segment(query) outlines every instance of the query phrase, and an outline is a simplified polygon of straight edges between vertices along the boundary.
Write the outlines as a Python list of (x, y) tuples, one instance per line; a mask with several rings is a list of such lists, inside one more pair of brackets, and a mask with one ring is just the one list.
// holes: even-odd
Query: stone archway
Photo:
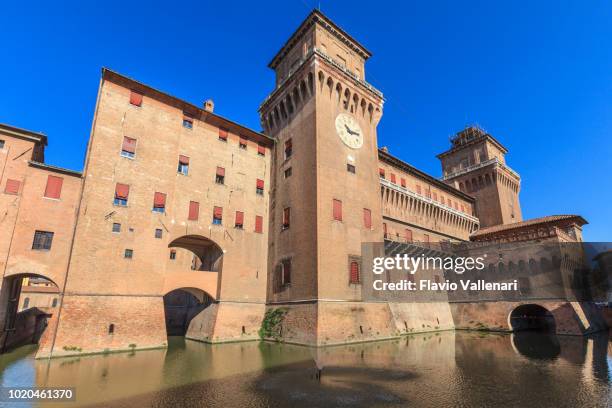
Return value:
[(164, 295), (164, 311), (167, 336), (185, 336), (189, 327), (191, 320), (197, 315), (212, 304), (213, 298), (203, 290), (195, 288), (178, 288), (169, 292)]
[(537, 304), (524, 304), (518, 306), (512, 310), (509, 317), (509, 321), (511, 329), (516, 332), (519, 331), (534, 330), (548, 332), (555, 332), (555, 319), (552, 313), (544, 307)]
[(2, 325), (2, 331), (0, 335), (0, 353), (19, 346), (27, 344), (38, 343), (51, 317), (59, 307), (60, 293), (58, 285), (48, 277), (33, 273), (21, 273), (3, 277), (0, 293), (0, 314)]

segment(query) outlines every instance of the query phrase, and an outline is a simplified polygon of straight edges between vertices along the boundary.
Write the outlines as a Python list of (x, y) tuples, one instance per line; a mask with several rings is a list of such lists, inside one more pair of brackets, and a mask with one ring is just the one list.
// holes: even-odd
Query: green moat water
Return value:
[(14, 406), (111, 407), (291, 407), (459, 407), (492, 406), (535, 407), (612, 407), (612, 348), (607, 333), (589, 338), (554, 336), (541, 333), (524, 333), (519, 335), (464, 332), (442, 332), (407, 336), (398, 340), (316, 349), (283, 344), (257, 342), (211, 345), (170, 337), (170, 349), (46, 360), (34, 360), (35, 346), (23, 347), (0, 357), (0, 380), (2, 386), (75, 387), (77, 401), (58, 404), (19, 403)]

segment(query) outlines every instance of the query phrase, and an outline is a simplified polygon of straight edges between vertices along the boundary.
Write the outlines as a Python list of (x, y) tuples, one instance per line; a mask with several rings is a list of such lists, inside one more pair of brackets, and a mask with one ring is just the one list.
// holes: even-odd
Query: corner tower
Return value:
[(284, 307), (287, 311), (281, 335), (286, 341), (317, 345), (327, 342), (345, 341), (339, 330), (332, 333), (328, 325), (339, 323), (331, 315), (335, 313), (347, 319), (346, 324), (354, 325), (353, 302), (361, 299), (361, 242), (382, 241), (382, 227), (376, 127), (382, 115), (383, 95), (365, 81), (365, 62), (371, 55), (369, 51), (316, 9), (304, 21), (271, 61), (269, 67), (276, 71), (276, 87), (259, 108), (264, 132), (278, 140), (273, 162), (269, 233), (268, 308)]
[(519, 199), (520, 183), (520, 176), (508, 166), (505, 161), (506, 148), (490, 134), (476, 126), (469, 126), (451, 138), (451, 149), (437, 156), (441, 161), (443, 173), (443, 181), (476, 198), (475, 212), (480, 221), (481, 228), (497, 225), (514, 223), (522, 221), (522, 217)]

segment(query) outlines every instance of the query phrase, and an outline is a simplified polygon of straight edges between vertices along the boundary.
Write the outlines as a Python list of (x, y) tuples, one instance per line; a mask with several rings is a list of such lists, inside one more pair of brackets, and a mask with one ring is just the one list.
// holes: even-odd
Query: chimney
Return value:
[(381, 149), (383, 152), (388, 153), (388, 151), (389, 151), (387, 146), (383, 146)]
[(204, 103), (204, 110), (213, 113), (214, 109), (214, 103), (212, 99), (207, 99)]

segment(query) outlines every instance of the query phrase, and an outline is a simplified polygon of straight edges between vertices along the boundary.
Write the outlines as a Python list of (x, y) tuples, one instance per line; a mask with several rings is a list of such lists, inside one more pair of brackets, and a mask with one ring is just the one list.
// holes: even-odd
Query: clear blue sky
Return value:
[[(366, 79), (385, 93), (387, 100), (379, 130), (379, 144), (389, 146), (391, 152), (436, 177), (441, 173), (436, 155), (448, 147), (448, 137), (468, 123), (479, 123), (509, 148), (508, 164), (523, 176), (521, 197), (524, 219), (551, 214), (578, 213), (592, 223), (585, 228), (585, 238), (594, 241), (612, 241), (612, 7), (610, 1), (461, 2), (321, 1), (321, 10), (374, 53), (366, 67)], [(92, 117), (102, 65), (194, 103), (213, 97), (218, 113), (259, 130), (257, 107), (274, 85), (273, 75), (266, 64), (317, 2), (313, 0), (259, 1), (150, 1), (138, 3), (125, 0), (96, 2), (5, 1), (0, 7), (2, 22), (0, 38), (0, 121), (48, 134), (47, 163), (81, 170)]]

